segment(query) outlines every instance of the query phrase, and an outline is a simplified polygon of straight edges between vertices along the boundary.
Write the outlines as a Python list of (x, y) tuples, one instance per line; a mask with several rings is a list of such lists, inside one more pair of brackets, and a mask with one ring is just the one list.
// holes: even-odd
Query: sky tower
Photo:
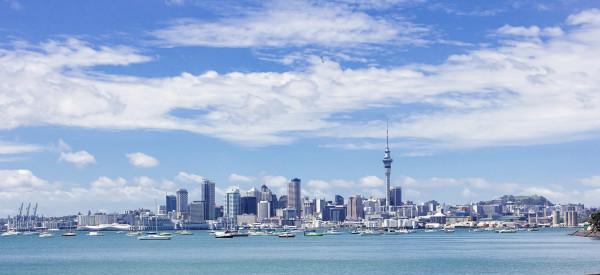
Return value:
[(391, 165), (393, 161), (394, 160), (390, 157), (389, 142), (389, 131), (386, 126), (386, 145), (385, 156), (383, 159), (385, 173), (386, 179), (386, 211), (390, 210), (389, 209), (390, 203), (390, 183)]

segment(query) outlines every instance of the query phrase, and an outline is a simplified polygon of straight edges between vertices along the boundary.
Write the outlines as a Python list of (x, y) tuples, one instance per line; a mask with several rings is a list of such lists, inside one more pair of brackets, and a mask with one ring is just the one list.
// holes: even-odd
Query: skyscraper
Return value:
[(385, 156), (383, 159), (385, 173), (386, 179), (386, 212), (391, 204), (390, 203), (390, 183), (391, 165), (393, 161), (394, 160), (390, 157), (389, 142), (389, 133), (387, 129), (386, 130), (386, 145)]
[(165, 203), (167, 213), (170, 213), (177, 210), (177, 200), (175, 195), (166, 195), (166, 205)]
[(208, 180), (204, 179), (201, 184), (201, 191), (202, 189), (201, 197), (202, 195), (201, 201), (205, 201), (206, 202), (206, 206), (204, 210), (205, 212), (205, 219), (210, 220), (214, 220), (215, 218), (215, 209), (214, 211), (215, 203), (215, 181), (213, 180)]
[(252, 214), (256, 215), (257, 213), (257, 207), (258, 203), (257, 202), (256, 197), (241, 197), (240, 202), (240, 210), (241, 214)]
[(360, 195), (354, 195), (348, 198), (347, 210), (347, 214), (350, 219), (355, 219), (364, 218), (364, 216), (362, 198)]
[(340, 195), (335, 195), (334, 200), (334, 205), (343, 205), (344, 203), (344, 198)]
[(177, 205), (176, 206), (177, 218), (181, 219), (185, 219), (185, 218), (188, 214), (188, 193), (186, 189), (177, 189), (176, 194), (176, 201)]
[(224, 217), (226, 217), (234, 219), (237, 217), (236, 216), (240, 214), (240, 196), (239, 189), (235, 188), (231, 188), (233, 189), (230, 189), (226, 192), (224, 208)]
[(401, 187), (394, 187), (390, 188), (390, 206), (401, 206), (402, 204)]
[(301, 217), (302, 204), (301, 191), (301, 180), (297, 178), (293, 178), (288, 184), (288, 205), (287, 209), (292, 208), (296, 210), (296, 217)]

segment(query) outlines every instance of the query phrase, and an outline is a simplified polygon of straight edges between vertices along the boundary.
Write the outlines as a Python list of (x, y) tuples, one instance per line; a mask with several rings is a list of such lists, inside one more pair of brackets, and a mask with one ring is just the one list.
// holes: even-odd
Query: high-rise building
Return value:
[(247, 190), (246, 196), (249, 197), (253, 197), (257, 198), (257, 201), (260, 201), (261, 197), (261, 192), (257, 190), (253, 187), (253, 188), (248, 191)]
[(232, 188), (227, 191), (225, 196), (224, 211), (224, 217), (233, 218), (234, 220), (236, 216), (240, 214), (240, 196), (239, 189), (235, 188)]
[(303, 204), (302, 205), (301, 188), (301, 180), (297, 178), (293, 178), (288, 184), (288, 209), (295, 209), (296, 213), (296, 217), (301, 217), (301, 212)]
[(390, 155), (389, 144), (389, 133), (387, 129), (386, 130), (386, 146), (385, 155), (383, 159), (385, 175), (386, 179), (386, 211), (387, 211), (390, 205), (390, 183), (391, 165), (393, 161), (393, 160)]
[(201, 196), (202, 196), (201, 201), (205, 201), (206, 202), (206, 206), (204, 210), (205, 212), (205, 219), (210, 220), (214, 220), (215, 218), (215, 181), (213, 180), (208, 180), (204, 179), (201, 184), (201, 191), (202, 189)]
[(256, 197), (241, 197), (240, 202), (240, 210), (241, 214), (250, 214), (257, 215), (257, 202)]
[(185, 189), (177, 189), (176, 194), (176, 206), (177, 218), (180, 219), (185, 219), (189, 212), (188, 207), (188, 191)]
[(271, 201), (272, 199), (272, 194), (271, 192), (266, 185), (262, 184), (264, 185), (261, 188), (260, 194), (261, 194), (260, 200), (263, 201)]
[(166, 198), (166, 205), (165, 203), (167, 213), (170, 213), (177, 210), (177, 200), (175, 195), (167, 195)]
[(340, 195), (335, 195), (334, 201), (334, 205), (343, 205), (344, 203), (344, 198)]
[(207, 205), (208, 204), (204, 201), (195, 201), (190, 204), (190, 216), (189, 220), (194, 223), (201, 222), (205, 221), (206, 219), (205, 213), (206, 213), (205, 209)]
[(270, 202), (268, 201), (260, 201), (258, 205), (258, 220), (259, 222), (262, 221), (269, 219), (271, 216), (271, 211)]
[(560, 223), (560, 215), (559, 211), (555, 210), (553, 211), (552, 212), (552, 225), (554, 226), (558, 226)]
[(401, 187), (393, 187), (391, 188), (390, 189), (390, 194), (389, 199), (390, 197), (390, 202), (389, 206), (401, 206), (402, 204), (402, 202)]
[(364, 213), (363, 208), (362, 197), (359, 195), (354, 195), (348, 198), (347, 211), (348, 218), (353, 219), (359, 219), (364, 218)]

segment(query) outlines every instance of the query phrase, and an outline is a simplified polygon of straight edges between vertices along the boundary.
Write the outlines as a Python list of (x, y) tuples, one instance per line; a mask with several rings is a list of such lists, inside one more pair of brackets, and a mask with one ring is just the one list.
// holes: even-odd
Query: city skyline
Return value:
[(265, 185), (277, 196), (288, 194), (288, 182), (294, 178), (302, 179), (302, 197), (333, 199), (334, 195), (386, 198), (386, 177), (380, 161), (386, 147), (385, 130), (389, 123), (389, 148), (395, 153), (389, 187), (402, 187), (402, 200), (456, 204), (489, 200), (505, 195), (542, 195), (554, 203), (583, 203), (588, 207), (600, 207), (600, 74), (596, 60), (600, 60), (600, 3), (585, 1), (538, 1), (493, 3), (429, 1), (223, 1), (216, 3), (190, 0), (141, 3), (53, 3), (12, 1), (0, 2), (0, 164), (0, 216), (14, 215), (21, 202), (38, 202), (40, 214), (57, 216), (90, 210), (107, 212), (154, 207), (154, 200), (186, 188), (190, 202), (201, 199), (204, 179), (213, 181), (211, 202), (222, 206), (226, 190), (237, 185), (242, 192)]

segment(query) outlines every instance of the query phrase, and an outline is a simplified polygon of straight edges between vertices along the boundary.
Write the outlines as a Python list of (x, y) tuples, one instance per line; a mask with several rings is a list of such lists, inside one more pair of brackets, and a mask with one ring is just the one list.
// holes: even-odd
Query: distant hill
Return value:
[(484, 202), (483, 200), (480, 204), (488, 205), (495, 204), (500, 204), (504, 205), (508, 204), (523, 205), (543, 205), (554, 206), (554, 204), (549, 201), (544, 197), (535, 195), (536, 196), (521, 196), (505, 195), (495, 200)]

